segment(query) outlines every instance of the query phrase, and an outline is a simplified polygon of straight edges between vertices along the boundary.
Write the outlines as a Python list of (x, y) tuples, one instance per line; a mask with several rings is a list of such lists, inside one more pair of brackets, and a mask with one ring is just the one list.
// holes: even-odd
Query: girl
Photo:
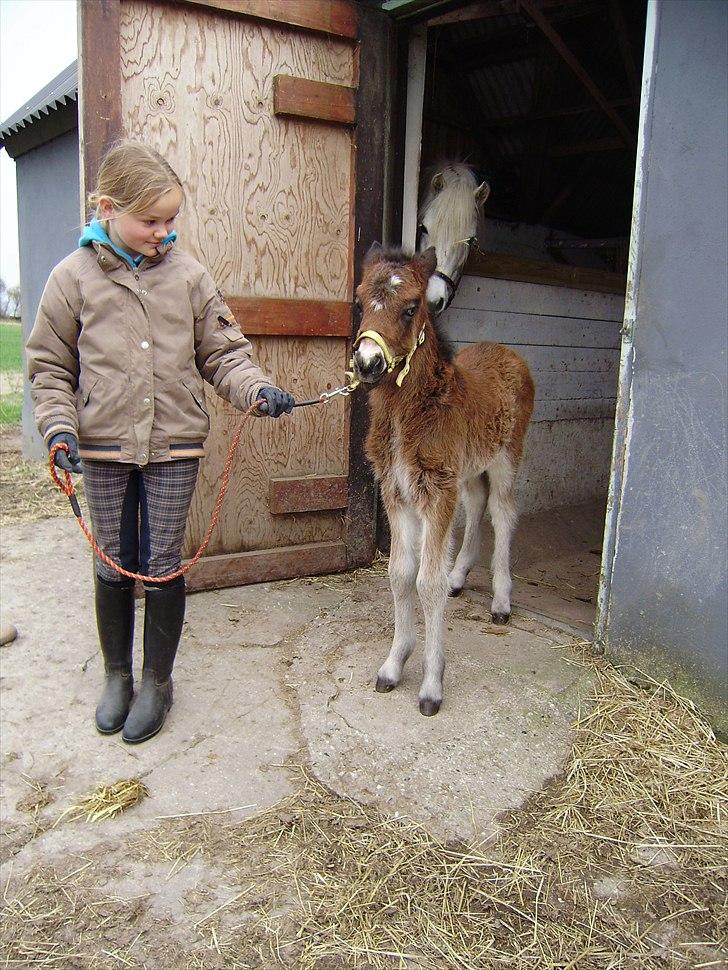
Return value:
[[(58, 467), (84, 474), (85, 493), (97, 542), (104, 552), (128, 570), (159, 577), (179, 569), (184, 530), (210, 420), (204, 408), (203, 377), (225, 399), (242, 411), (261, 399), (258, 412), (274, 417), (292, 411), (294, 397), (275, 387), (250, 359), (251, 347), (206, 270), (194, 259), (176, 248), (173, 227), (185, 195), (180, 180), (161, 155), (142, 144), (126, 141), (112, 147), (101, 163), (96, 191), (88, 198), (97, 215), (83, 231), (78, 249), (55, 267), (45, 288), (26, 352), (36, 423), (49, 448), (63, 441), (69, 450), (55, 453)], [(144, 654), (142, 684), (133, 704), (132, 653), (134, 618), (133, 584), (96, 558), (95, 613), (107, 679), (96, 713), (96, 728), (105, 735), (121, 731), (124, 742), (142, 742), (160, 731), (172, 702), (172, 671), (185, 613), (185, 579), (145, 584)]]

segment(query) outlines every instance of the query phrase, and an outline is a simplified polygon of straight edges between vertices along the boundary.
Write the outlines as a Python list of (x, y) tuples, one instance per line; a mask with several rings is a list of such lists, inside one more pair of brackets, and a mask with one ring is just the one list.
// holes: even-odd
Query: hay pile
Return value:
[(219, 814), (166, 820), (128, 846), (125, 858), (145, 867), (164, 865), (168, 881), (192, 861), (208, 877), (177, 915), (176, 926), (185, 928), (188, 942), (178, 949), (144, 899), (120, 900), (94, 892), (84, 866), (64, 878), (53, 872), (35, 875), (12, 897), (5, 888), (3, 955), (7, 966), (91, 967), (162, 965), (168, 970), (187, 968), (339, 970), (346, 968), (568, 970), (653, 970), (724, 967), (728, 945), (728, 755), (692, 706), (660, 684), (641, 690), (600, 660), (595, 702), (579, 721), (573, 752), (563, 777), (504, 822), (502, 835), (488, 845), (443, 845), (410, 818), (392, 818), (327, 790), (301, 768), (301, 790), (269, 810), (239, 824), (223, 823)]
[(582, 718), (567, 775), (509, 821), (502, 836), (491, 846), (442, 845), (411, 820), (386, 818), (376, 811), (330, 793), (305, 773), (303, 790), (264, 814), (222, 832), (205, 821), (192, 828), (153, 833), (149, 838), (175, 867), (201, 853), (235, 875), (227, 917), (253, 909), (259, 939), (251, 951), (251, 924), (242, 938), (223, 923), (217, 924), (215, 945), (239, 966), (402, 968), (533, 968), (554, 970), (720, 966), (728, 944), (728, 757), (690, 704), (659, 684), (646, 694), (606, 665), (599, 665), (599, 686), (593, 711)]

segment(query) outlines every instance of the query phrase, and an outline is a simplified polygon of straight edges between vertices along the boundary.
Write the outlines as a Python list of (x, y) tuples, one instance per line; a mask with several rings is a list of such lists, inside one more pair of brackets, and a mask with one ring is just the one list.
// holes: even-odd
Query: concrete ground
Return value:
[[(2, 768), (3, 884), (69, 853), (99, 849), (111, 865), (123, 855), (125, 840), (163, 817), (218, 812), (237, 821), (273, 805), (296, 787), (296, 774), (285, 765), (302, 764), (335, 792), (417, 819), (438, 837), (472, 839), (495, 833), (500, 813), (517, 808), (559, 772), (569, 752), (574, 718), (588, 686), (589, 669), (570, 663), (569, 643), (590, 629), (601, 531), (598, 510), (584, 508), (554, 514), (550, 532), (541, 516), (522, 523), (514, 553), (516, 611), (508, 629), (489, 624), (487, 573), (477, 569), (464, 595), (448, 604), (446, 695), (439, 716), (425, 719), (418, 713), (419, 659), (412, 657), (400, 688), (387, 696), (374, 692), (375, 672), (389, 650), (393, 608), (384, 569), (190, 595), (175, 677), (175, 702), (162, 733), (145, 744), (133, 747), (94, 731), (93, 714), (102, 674), (93, 614), (90, 554), (74, 520), (65, 517), (5, 528), (2, 537), (2, 620), (18, 627), (18, 639), (0, 650), (2, 684), (0, 764)], [(60, 813), (98, 786), (133, 776), (143, 779), (151, 796), (123, 816), (99, 825), (65, 823), (52, 828)], [(159, 880), (141, 863), (127, 862), (125, 881), (139, 889), (154, 885), (161, 913), (172, 914), (190, 877), (189, 867), (159, 889)], [(195, 872), (197, 882), (214, 881), (211, 873)]]

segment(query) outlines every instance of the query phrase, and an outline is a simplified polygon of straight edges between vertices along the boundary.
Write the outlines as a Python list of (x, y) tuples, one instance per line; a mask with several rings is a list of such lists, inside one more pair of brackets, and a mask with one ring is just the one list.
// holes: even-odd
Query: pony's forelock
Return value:
[[(475, 196), (478, 183), (473, 171), (469, 166), (462, 163), (448, 163), (432, 170), (427, 179), (425, 193), (418, 214), (418, 222), (427, 226), (432, 241), (441, 237), (452, 240), (465, 239), (474, 234), (479, 214)], [(441, 172), (444, 184), (441, 189), (435, 190), (432, 184), (434, 172)]]

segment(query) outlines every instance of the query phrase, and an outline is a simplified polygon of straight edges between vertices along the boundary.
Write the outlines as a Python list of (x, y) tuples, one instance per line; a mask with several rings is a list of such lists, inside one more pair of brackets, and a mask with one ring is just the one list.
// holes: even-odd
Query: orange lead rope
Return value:
[[(143, 582), (164, 583), (169, 582), (189, 572), (200, 559), (208, 545), (213, 531), (218, 521), (221, 509), (228, 487), (232, 464), (243, 431), (243, 422), (241, 418), (241, 423), (232, 440), (225, 462), (220, 489), (213, 511), (209, 527), (197, 552), (185, 565), (173, 573), (163, 576), (149, 576), (127, 571), (100, 549), (89, 528), (83, 518), (70, 473), (64, 469), (65, 483), (59, 478), (55, 464), (55, 455), (58, 450), (68, 451), (68, 447), (65, 443), (54, 445), (50, 452), (49, 459), (51, 477), (56, 485), (68, 498), (79, 525), (86, 536), (93, 550), (98, 557), (122, 576)], [(255, 411), (263, 401), (258, 399), (243, 415), (243, 420)]]

